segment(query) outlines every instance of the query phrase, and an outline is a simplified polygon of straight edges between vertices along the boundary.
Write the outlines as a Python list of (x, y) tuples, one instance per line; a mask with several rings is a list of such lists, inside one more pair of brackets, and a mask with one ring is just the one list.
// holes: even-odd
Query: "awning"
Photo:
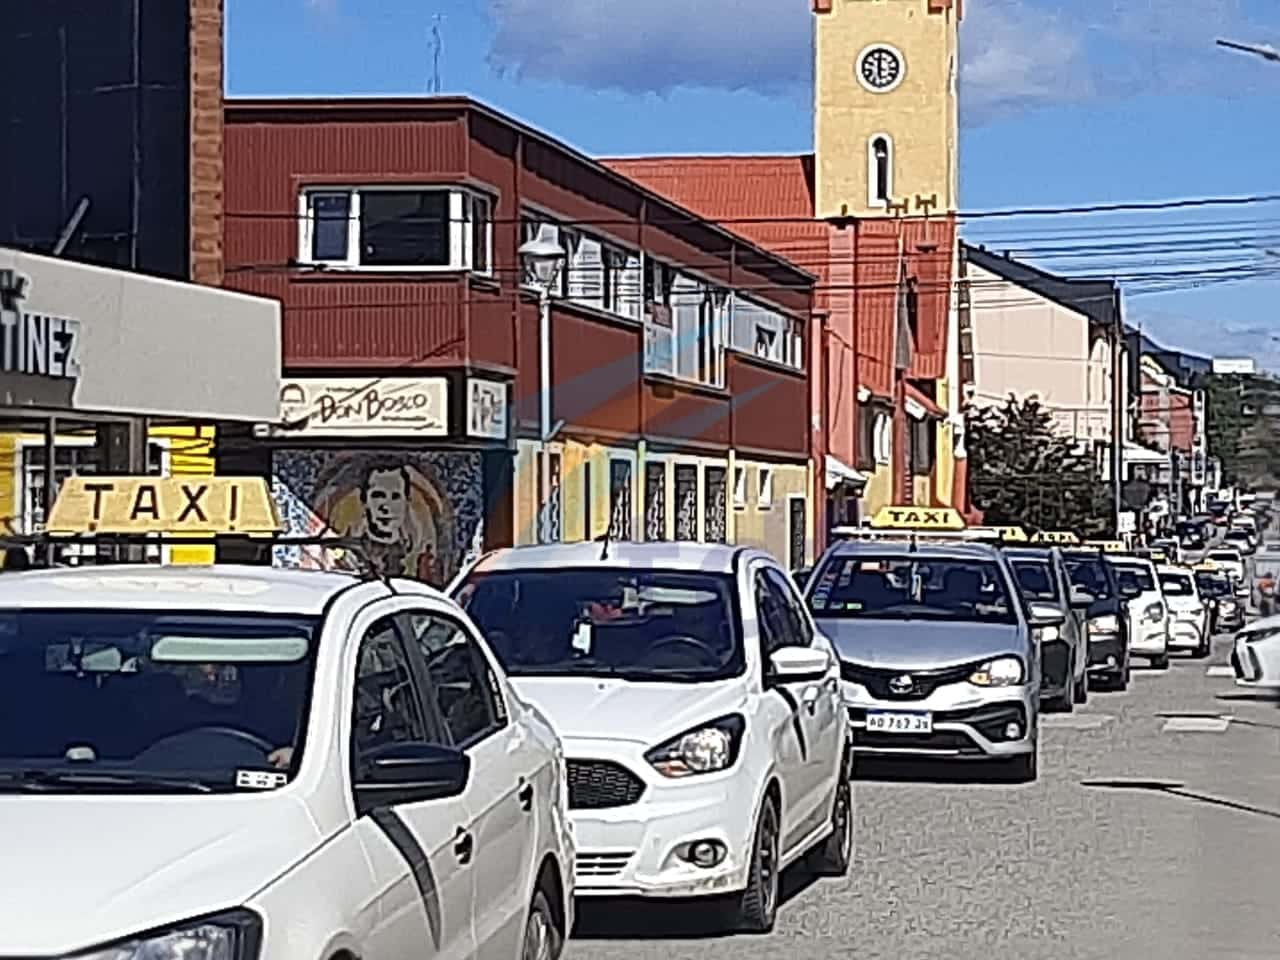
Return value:
[(905, 385), (905, 409), (908, 415), (917, 420), (922, 420), (927, 416), (941, 419), (947, 416), (946, 412), (933, 400), (917, 388), (909, 383)]
[(1168, 465), (1170, 461), (1168, 453), (1164, 453), (1126, 440), (1124, 444), (1123, 460), (1126, 465), (1138, 464), (1143, 465)]
[(866, 475), (829, 454), (825, 458), (825, 472), (826, 488), (831, 491), (843, 483), (853, 486), (863, 486), (867, 481)]

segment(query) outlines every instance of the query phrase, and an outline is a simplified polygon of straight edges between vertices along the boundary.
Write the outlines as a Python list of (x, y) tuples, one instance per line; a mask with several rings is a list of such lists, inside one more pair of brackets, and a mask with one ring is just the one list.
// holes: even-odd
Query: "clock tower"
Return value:
[(812, 0), (815, 17), (815, 211), (817, 218), (944, 215), (957, 210), (957, 85), (958, 29), (961, 0)]

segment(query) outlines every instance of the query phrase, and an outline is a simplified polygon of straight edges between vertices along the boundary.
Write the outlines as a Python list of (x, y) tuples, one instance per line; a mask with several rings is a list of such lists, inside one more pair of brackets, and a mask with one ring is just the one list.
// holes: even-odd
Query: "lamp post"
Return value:
[[(550, 474), (546, 446), (552, 435), (551, 414), (551, 294), (565, 259), (565, 251), (558, 242), (536, 237), (520, 246), (518, 252), (532, 273), (539, 296), (539, 472), (542, 498), (549, 495)], [(546, 542), (548, 525), (545, 503), (539, 503), (539, 542)]]

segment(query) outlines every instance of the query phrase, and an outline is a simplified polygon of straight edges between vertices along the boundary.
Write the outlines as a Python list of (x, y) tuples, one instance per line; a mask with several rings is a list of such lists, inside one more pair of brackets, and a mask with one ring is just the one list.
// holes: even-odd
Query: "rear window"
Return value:
[(1185, 575), (1171, 574), (1161, 574), (1160, 579), (1161, 587), (1166, 595), (1173, 596), (1192, 596), (1196, 592), (1190, 577)]
[(994, 562), (959, 558), (858, 557), (832, 557), (813, 578), (814, 585), (808, 602), (816, 618), (860, 618), (951, 621), (1016, 624), (1016, 599), (1010, 596), (1001, 568)]
[(1028, 600), (1055, 602), (1060, 599), (1056, 580), (1051, 567), (1047, 562), (1032, 560), (1014, 560), (1012, 564), (1021, 590)]
[(1122, 586), (1128, 583), (1136, 584), (1139, 589), (1144, 592), (1154, 592), (1157, 588), (1155, 578), (1149, 566), (1137, 564), (1114, 563), (1119, 580)]
[(1066, 566), (1071, 583), (1074, 588), (1085, 592), (1097, 599), (1109, 599), (1112, 595), (1112, 581), (1102, 559), (1096, 556), (1073, 557), (1069, 555), (1066, 559)]

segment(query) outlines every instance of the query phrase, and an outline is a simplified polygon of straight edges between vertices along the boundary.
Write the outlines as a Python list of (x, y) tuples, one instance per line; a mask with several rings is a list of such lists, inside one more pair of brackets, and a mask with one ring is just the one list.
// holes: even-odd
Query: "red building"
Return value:
[[(226, 284), (283, 302), (284, 422), (242, 455), (242, 468), (269, 469), (293, 529), (357, 531), (384, 542), (408, 571), (443, 580), (478, 546), (603, 536), (758, 543), (798, 567), (811, 557), (815, 524), (811, 460), (817, 439), (808, 371), (812, 357), (815, 274), (542, 134), (467, 98), (231, 101), (226, 106)], [(545, 384), (551, 384), (549, 411), (542, 408)]]

